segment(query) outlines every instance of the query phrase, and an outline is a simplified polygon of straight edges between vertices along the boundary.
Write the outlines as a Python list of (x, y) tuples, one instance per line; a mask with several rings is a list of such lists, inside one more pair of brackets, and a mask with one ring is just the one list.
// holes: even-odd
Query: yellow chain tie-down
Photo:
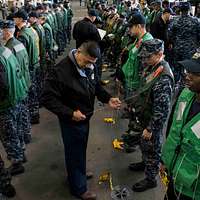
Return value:
[(113, 186), (113, 181), (111, 172), (108, 171), (104, 173), (99, 176), (99, 184), (101, 184), (107, 182), (109, 183), (109, 185), (111, 192), (111, 198), (114, 200), (128, 200), (133, 199), (132, 197), (133, 193), (131, 189), (125, 186), (119, 186), (121, 185), (115, 186)]
[[(125, 143), (117, 139), (114, 139), (112, 143), (113, 144), (113, 148), (116, 150), (123, 150), (124, 148), (123, 146), (124, 144)], [(109, 117), (108, 118), (104, 118), (104, 122), (108, 124), (115, 124), (116, 122), (117, 121), (113, 118)]]
[(111, 117), (106, 117), (108, 118), (104, 118), (104, 122), (110, 124), (115, 124), (116, 123), (115, 119)]
[(167, 191), (169, 183), (169, 181), (168, 176), (166, 172), (161, 172), (160, 170), (159, 175), (162, 183), (165, 187), (166, 191)]
[(113, 187), (112, 178), (112, 174), (110, 172), (106, 172), (102, 174), (99, 176), (99, 182), (97, 183), (101, 184), (105, 182), (109, 182), (109, 185), (112, 192), (114, 188)]
[(159, 176), (161, 180), (161, 182), (164, 186), (166, 197), (167, 200), (169, 200), (167, 193), (168, 187), (170, 181), (169, 181), (167, 173), (165, 171), (163, 172), (164, 171), (159, 171)]
[(124, 146), (123, 148), (124, 142), (121, 141), (117, 139), (114, 139), (113, 142), (113, 148), (116, 150), (124, 150)]

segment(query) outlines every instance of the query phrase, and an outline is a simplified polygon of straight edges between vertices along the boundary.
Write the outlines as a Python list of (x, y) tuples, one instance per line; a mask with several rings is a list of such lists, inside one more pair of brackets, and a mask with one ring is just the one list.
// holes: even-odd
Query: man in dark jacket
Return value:
[(168, 27), (171, 15), (174, 12), (169, 8), (168, 8), (164, 10), (161, 16), (160, 16), (152, 23), (150, 32), (154, 38), (162, 40), (165, 42), (165, 46), (168, 41), (168, 35), (167, 37)]
[(170, 21), (171, 16), (173, 13), (172, 9), (168, 8), (166, 8), (163, 12), (161, 16), (157, 17), (153, 23), (152, 23), (150, 32), (154, 38), (156, 38), (164, 41), (165, 46), (164, 47), (165, 59), (170, 62), (171, 55), (169, 41), (168, 32)]
[(86, 159), (86, 153), (89, 130), (89, 121), (93, 113), (94, 107), (95, 96), (104, 103), (109, 103), (110, 107), (119, 109), (121, 101), (117, 98), (112, 98), (101, 86), (97, 77), (95, 63), (100, 54), (100, 50), (96, 42), (89, 41), (84, 43), (76, 50), (72, 50), (67, 57), (62, 60), (55, 68), (54, 72), (48, 76), (45, 82), (42, 98), (43, 105), (49, 110), (58, 116), (60, 124), (62, 135), (65, 151), (65, 159), (70, 187), (72, 194), (84, 200), (95, 200), (97, 195), (87, 190)]
[[(98, 31), (98, 30), (94, 24), (93, 24), (96, 19), (97, 15), (97, 14), (96, 10), (92, 9), (91, 8), (88, 12), (88, 16), (86, 17), (82, 20), (77, 22), (74, 26), (73, 33), (73, 37), (76, 41), (76, 48), (80, 47), (80, 45), (84, 42), (89, 40), (97, 42), (100, 46), (102, 52), (104, 47), (104, 45), (102, 42), (100, 45), (101, 39), (100, 35)], [(98, 73), (99, 80), (101, 77), (101, 64), (102, 60), (101, 57), (99, 57), (96, 64), (98, 72), (97, 75)]]
[(93, 23), (96, 19), (97, 15), (97, 12), (93, 9), (92, 9), (88, 11), (88, 16), (87, 16), (83, 19), (82, 20), (77, 22), (74, 26), (73, 33), (73, 37), (76, 41), (76, 48), (77, 48), (84, 42), (90, 40), (94, 41), (99, 43), (101, 39), (101, 38), (98, 31), (96, 27)]

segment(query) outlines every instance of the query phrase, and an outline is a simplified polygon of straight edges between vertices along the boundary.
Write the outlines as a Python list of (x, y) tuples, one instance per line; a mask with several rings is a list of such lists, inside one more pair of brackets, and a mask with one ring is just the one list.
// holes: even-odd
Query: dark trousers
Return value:
[(167, 192), (165, 196), (164, 200), (191, 200), (193, 199), (182, 194), (177, 191), (176, 190), (174, 187), (172, 182), (171, 181), (168, 187)]
[(82, 124), (66, 122), (66, 121), (59, 119), (61, 129), (64, 147), (65, 153), (65, 162), (68, 175), (68, 179), (70, 187), (71, 193), (74, 195), (79, 196), (85, 192), (87, 191), (86, 168), (86, 152), (88, 139), (89, 131), (89, 122)]

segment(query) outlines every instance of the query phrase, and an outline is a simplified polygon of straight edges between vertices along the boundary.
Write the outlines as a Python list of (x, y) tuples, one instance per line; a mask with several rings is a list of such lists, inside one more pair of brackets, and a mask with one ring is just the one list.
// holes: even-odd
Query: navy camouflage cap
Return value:
[(15, 22), (11, 20), (7, 20), (3, 22), (3, 29), (9, 28), (7, 29), (11, 28), (15, 28)]
[(161, 5), (162, 3), (162, 1), (160, 0), (155, 0), (151, 2), (151, 5), (157, 4)]
[(179, 7), (181, 11), (185, 11), (190, 10), (191, 6), (192, 5), (188, 2), (180, 2)]
[(143, 42), (141, 46), (141, 49), (138, 55), (140, 57), (147, 57), (155, 53), (162, 51), (164, 51), (164, 42), (162, 40), (156, 39), (151, 39), (153, 40), (148, 40)]

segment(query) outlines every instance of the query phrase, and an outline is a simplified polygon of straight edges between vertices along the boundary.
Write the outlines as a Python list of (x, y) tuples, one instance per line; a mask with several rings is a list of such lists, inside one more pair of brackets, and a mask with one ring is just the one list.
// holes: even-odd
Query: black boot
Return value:
[(32, 138), (31, 134), (25, 134), (24, 136), (24, 140), (25, 144), (30, 144), (32, 139)]
[(145, 170), (145, 166), (144, 162), (140, 162), (138, 163), (132, 163), (129, 165), (129, 169), (132, 171), (144, 171)]
[(40, 122), (40, 121), (39, 117), (32, 117), (31, 119), (31, 123), (32, 125), (37, 124), (41, 123)]
[(136, 145), (131, 145), (124, 143), (124, 149), (126, 153), (132, 153), (136, 151), (137, 147)]
[(137, 145), (139, 145), (141, 140), (141, 133), (138, 133), (131, 131), (129, 133), (125, 134), (124, 133), (121, 137), (124, 143), (125, 143), (132, 146)]
[[(16, 193), (15, 188), (11, 185), (11, 181), (12, 177), (9, 170), (8, 170), (4, 168), (4, 164), (0, 156), (0, 200), (1, 198), (2, 197), (14, 197)], [(4, 198), (6, 199), (8, 198)]]
[(155, 180), (151, 180), (145, 179), (143, 180), (142, 180), (139, 182), (133, 185), (133, 188), (132, 186), (133, 191), (138, 192), (142, 192), (147, 190), (153, 188), (157, 187), (157, 181)]
[(9, 183), (10, 184), (5, 185), (2, 191), (2, 194), (7, 197), (10, 198), (14, 197), (16, 195), (16, 191), (13, 185)]
[(21, 162), (17, 162), (19, 163), (13, 163), (8, 169), (11, 175), (13, 176), (21, 174), (25, 172), (25, 169)]
[(27, 158), (24, 152), (23, 154), (23, 158), (22, 163), (24, 163), (28, 162)]

